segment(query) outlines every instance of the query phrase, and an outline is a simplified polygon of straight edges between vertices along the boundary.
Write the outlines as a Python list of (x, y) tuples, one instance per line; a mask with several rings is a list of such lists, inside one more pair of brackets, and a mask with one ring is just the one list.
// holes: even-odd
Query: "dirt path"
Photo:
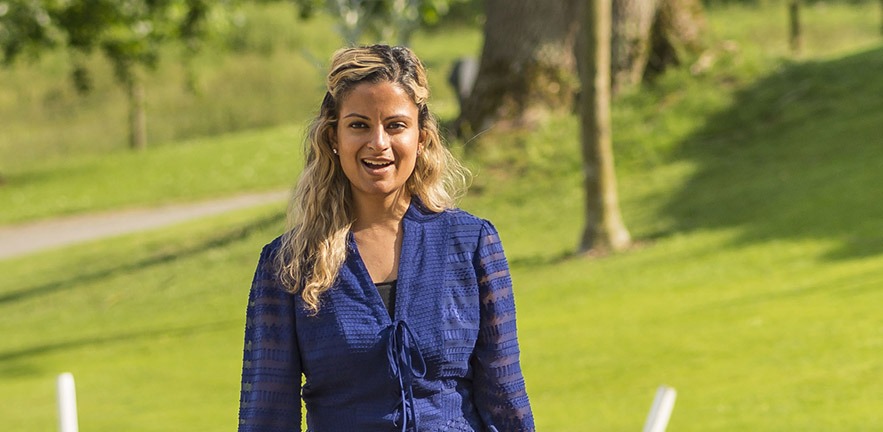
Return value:
[(170, 205), (152, 208), (112, 211), (104, 213), (79, 215), (16, 225), (0, 226), (0, 260), (23, 255), (39, 251), (107, 237), (151, 229), (239, 209), (275, 202), (282, 204), (288, 195), (288, 191), (269, 192), (243, 195), (227, 198), (193, 203)]

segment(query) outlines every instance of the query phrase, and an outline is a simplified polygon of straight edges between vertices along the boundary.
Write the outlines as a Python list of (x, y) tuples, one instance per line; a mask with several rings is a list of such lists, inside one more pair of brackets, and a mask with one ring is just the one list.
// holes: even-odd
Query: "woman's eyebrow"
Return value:
[(350, 113), (346, 115), (342, 118), (346, 118), (355, 117), (368, 120), (369, 118), (369, 117), (362, 114), (356, 113)]
[[(412, 117), (405, 113), (396, 113), (398, 114), (393, 114), (384, 118), (383, 121), (387, 121), (397, 119), (409, 119)], [(370, 117), (356, 112), (352, 112), (343, 116), (342, 118), (349, 118), (354, 117), (367, 120), (370, 120)]]

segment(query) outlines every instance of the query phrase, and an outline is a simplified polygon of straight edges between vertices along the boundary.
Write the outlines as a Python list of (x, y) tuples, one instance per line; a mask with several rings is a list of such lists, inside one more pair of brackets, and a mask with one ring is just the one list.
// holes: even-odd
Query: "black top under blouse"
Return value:
[(389, 314), (391, 318), (394, 317), (395, 305), (395, 296), (397, 279), (392, 281), (385, 282), (379, 283), (375, 283), (377, 289), (383, 302), (386, 307)]

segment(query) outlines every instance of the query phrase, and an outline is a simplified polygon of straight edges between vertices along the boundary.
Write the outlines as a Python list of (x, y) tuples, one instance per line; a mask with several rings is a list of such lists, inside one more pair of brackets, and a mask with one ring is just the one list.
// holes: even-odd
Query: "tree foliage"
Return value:
[[(205, 0), (9, 0), (0, 2), (0, 48), (3, 54), (2, 61), (8, 64), (25, 52), (34, 55), (51, 48), (66, 48), (76, 52), (88, 54), (99, 48), (113, 64), (118, 78), (122, 81), (128, 79), (133, 66), (139, 65), (151, 68), (155, 66), (160, 56), (160, 47), (167, 43), (179, 42), (188, 49), (196, 50), (208, 30), (210, 13), (221, 4), (231, 3)], [(78, 81), (78, 86), (86, 85), (84, 81)], [(85, 77), (82, 70), (78, 70), (80, 77)]]
[(470, 2), (472, 0), (292, 0), (298, 6), (302, 18), (308, 18), (320, 11), (324, 11), (337, 20), (337, 29), (342, 38), (349, 44), (356, 44), (365, 36), (389, 43), (408, 45), (414, 32), (422, 26), (435, 24), (456, 5)]
[(233, 0), (0, 0), (0, 61), (8, 65), (24, 54), (36, 56), (47, 50), (61, 48), (74, 53), (72, 75), (76, 87), (83, 92), (90, 88), (89, 74), (81, 59), (98, 49), (111, 61), (118, 81), (125, 87), (129, 96), (131, 109), (142, 111), (131, 113), (132, 147), (142, 148), (147, 144), (144, 132), (143, 94), (138, 77), (139, 69), (154, 69), (158, 62), (164, 45), (177, 43), (190, 51), (197, 51), (203, 39), (222, 15), (214, 12), (232, 4)]

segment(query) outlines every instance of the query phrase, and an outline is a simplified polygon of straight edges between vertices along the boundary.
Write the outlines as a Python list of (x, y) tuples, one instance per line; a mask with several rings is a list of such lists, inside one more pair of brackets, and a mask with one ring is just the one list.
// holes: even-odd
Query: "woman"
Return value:
[(301, 398), (307, 410), (306, 424), (310, 431), (519, 431), (535, 429), (520, 367), (511, 280), (497, 233), (490, 223), (452, 207), (466, 173), (441, 142), (438, 127), (427, 106), (429, 91), (424, 66), (408, 48), (379, 45), (339, 50), (332, 59), (325, 98), (309, 132), (306, 165), (291, 202), (289, 232), (264, 247), (252, 285), (247, 312), (239, 430), (267, 432), (301, 430)]

